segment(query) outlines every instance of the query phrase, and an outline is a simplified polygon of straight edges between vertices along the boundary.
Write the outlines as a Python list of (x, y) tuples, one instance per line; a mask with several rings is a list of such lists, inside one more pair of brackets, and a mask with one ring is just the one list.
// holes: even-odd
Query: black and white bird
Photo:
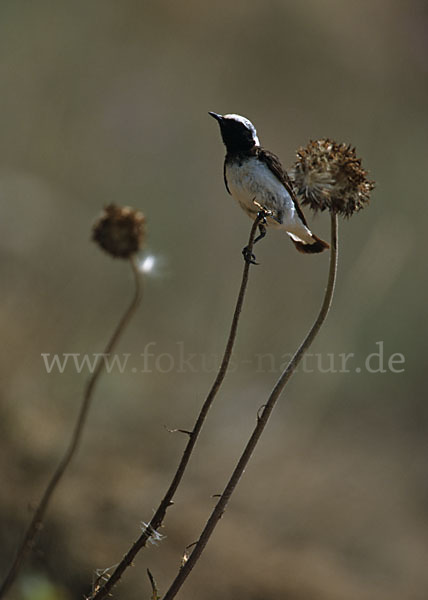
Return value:
[[(227, 190), (251, 218), (255, 219), (262, 208), (270, 212), (266, 222), (269, 226), (285, 230), (299, 251), (305, 253), (319, 253), (330, 246), (310, 231), (288, 176), (277, 156), (261, 147), (254, 125), (245, 117), (235, 114), (222, 115), (212, 112), (208, 113), (219, 122), (222, 138), (227, 150), (224, 165), (224, 179)], [(259, 224), (261, 236), (265, 233), (264, 226)]]

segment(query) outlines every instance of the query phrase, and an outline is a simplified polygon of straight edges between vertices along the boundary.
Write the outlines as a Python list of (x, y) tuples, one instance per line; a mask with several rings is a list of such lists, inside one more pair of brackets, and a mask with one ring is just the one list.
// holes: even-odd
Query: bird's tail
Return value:
[(329, 244), (318, 237), (312, 233), (312, 242), (305, 242), (294, 240), (296, 239), (291, 238), (297, 250), (302, 253), (312, 254), (313, 253), (318, 253), (322, 252), (330, 247)]

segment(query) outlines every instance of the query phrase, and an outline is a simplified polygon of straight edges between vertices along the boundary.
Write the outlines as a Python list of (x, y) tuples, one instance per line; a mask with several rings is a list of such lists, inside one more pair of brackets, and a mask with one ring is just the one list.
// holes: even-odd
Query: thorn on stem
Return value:
[(177, 432), (185, 434), (189, 436), (193, 436), (193, 432), (188, 430), (178, 428), (172, 429), (168, 428), (165, 424), (164, 427), (169, 433), (177, 433)]
[(190, 556), (190, 554), (189, 550), (197, 544), (199, 540), (196, 541), (192, 543), (187, 546), (186, 547), (183, 554), (181, 562), (181, 567), (185, 567), (184, 566), (187, 562)]
[(257, 418), (258, 422), (260, 420), (264, 410), (266, 408), (266, 404), (264, 404), (258, 409), (257, 414)]

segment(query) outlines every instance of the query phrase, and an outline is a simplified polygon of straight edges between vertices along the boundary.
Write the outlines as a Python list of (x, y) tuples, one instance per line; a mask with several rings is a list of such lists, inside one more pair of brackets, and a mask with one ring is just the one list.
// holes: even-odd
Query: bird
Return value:
[(285, 230), (299, 252), (308, 254), (319, 253), (329, 248), (329, 244), (311, 232), (301, 209), (290, 179), (277, 156), (261, 146), (254, 126), (250, 120), (238, 114), (229, 114), (221, 115), (210, 110), (209, 114), (219, 123), (222, 139), (226, 149), (223, 174), (227, 191), (254, 221), (262, 211), (266, 217), (259, 224), (260, 235), (255, 241), (261, 239), (266, 233), (265, 224), (271, 227)]

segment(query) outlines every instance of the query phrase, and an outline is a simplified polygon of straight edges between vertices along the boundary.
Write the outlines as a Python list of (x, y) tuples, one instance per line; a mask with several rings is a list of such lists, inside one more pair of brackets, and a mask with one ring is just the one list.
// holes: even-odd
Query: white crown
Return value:
[(253, 140), (254, 141), (256, 146), (260, 146), (260, 144), (255, 127), (254, 126), (249, 119), (237, 114), (227, 114), (223, 116), (224, 119), (228, 119), (237, 121), (243, 124), (247, 129), (251, 131), (252, 136)]

